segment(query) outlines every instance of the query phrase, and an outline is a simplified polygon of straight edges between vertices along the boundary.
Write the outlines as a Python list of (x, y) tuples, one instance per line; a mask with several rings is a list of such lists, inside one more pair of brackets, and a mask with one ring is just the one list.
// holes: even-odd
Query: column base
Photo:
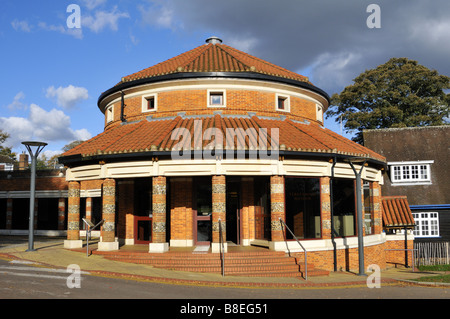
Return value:
[(98, 245), (98, 251), (112, 251), (119, 250), (119, 242), (117, 241), (113, 241), (115, 242), (99, 242)]
[[(221, 249), (221, 244), (219, 243), (211, 243), (211, 252), (214, 253), (220, 253), (222, 248)], [(224, 253), (227, 253), (227, 243), (224, 243), (223, 245), (224, 247), (223, 246)]]
[(193, 240), (175, 240), (171, 239), (170, 242), (170, 246), (173, 247), (194, 247)]
[(149, 253), (163, 253), (168, 251), (169, 249), (169, 245), (166, 241), (165, 243), (150, 243), (149, 246)]
[(82, 248), (83, 246), (83, 241), (81, 240), (64, 240), (64, 248), (69, 249), (73, 249)]
[(269, 249), (275, 251), (283, 251), (287, 250), (286, 242), (284, 241), (269, 241)]

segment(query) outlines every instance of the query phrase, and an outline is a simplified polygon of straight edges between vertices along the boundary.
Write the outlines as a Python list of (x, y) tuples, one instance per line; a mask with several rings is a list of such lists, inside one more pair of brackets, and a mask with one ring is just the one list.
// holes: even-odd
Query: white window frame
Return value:
[(390, 170), (390, 175), (392, 186), (422, 185), (428, 185), (432, 184), (431, 177), (431, 165), (435, 162), (432, 160), (430, 161), (421, 161), (399, 162), (388, 162)]
[[(275, 103), (275, 107), (276, 111), (286, 112), (290, 112), (290, 99), (289, 95), (277, 94), (276, 93)], [(280, 109), (278, 106), (279, 99), (283, 99), (284, 101), (283, 106), (284, 104), (284, 109)]]
[(106, 123), (109, 123), (113, 121), (114, 119), (114, 105), (109, 106), (106, 110)]
[(439, 224), (439, 212), (413, 212), (412, 214), (416, 225), (414, 231), (414, 236), (417, 238), (421, 238), (440, 237)]
[(316, 104), (316, 120), (322, 123), (323, 123), (323, 106), (320, 104)]
[[(211, 89), (207, 90), (207, 106), (210, 107), (219, 108), (226, 107), (226, 90), (220, 89)], [(222, 96), (222, 103), (220, 104), (215, 104), (211, 103), (211, 97), (216, 94), (221, 94)]]
[[(156, 93), (152, 94), (142, 95), (142, 113), (151, 112), (153, 112), (157, 110), (157, 94)], [(148, 100), (150, 99), (153, 98), (154, 102), (154, 107), (153, 109), (149, 109), (148, 106)]]

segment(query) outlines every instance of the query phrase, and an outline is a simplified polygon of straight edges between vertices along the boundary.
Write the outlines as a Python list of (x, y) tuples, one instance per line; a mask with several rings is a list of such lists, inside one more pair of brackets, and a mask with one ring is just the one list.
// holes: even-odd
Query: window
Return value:
[(110, 122), (113, 121), (114, 117), (114, 107), (113, 105), (108, 108), (107, 107), (106, 114), (106, 120), (108, 124)]
[[(286, 178), (285, 190), (286, 192), (286, 223), (297, 238), (306, 239), (317, 238), (321, 238), (321, 221), (320, 210), (321, 206), (320, 201), (320, 180), (317, 178)], [(288, 231), (286, 234), (287, 239), (293, 239), (293, 236)]]
[(416, 225), (414, 231), (415, 237), (439, 237), (439, 220), (437, 212), (420, 212), (412, 214), (414, 218)]
[(332, 183), (333, 223), (334, 229), (336, 237), (341, 237), (354, 236), (356, 233), (356, 203), (355, 180), (351, 179), (345, 179), (333, 178)]
[(393, 186), (398, 185), (408, 185), (427, 184), (431, 184), (430, 171), (430, 165), (435, 161), (420, 161), (416, 162), (391, 162), (387, 164), (390, 166), (391, 177), (391, 181)]
[(208, 107), (225, 107), (226, 105), (225, 91), (221, 90), (208, 90), (208, 99), (207, 104), (208, 102)]
[(316, 105), (316, 120), (320, 122), (323, 122), (323, 107), (321, 105), (317, 104)]
[(289, 112), (290, 110), (290, 104), (289, 97), (287, 96), (277, 94), (276, 97), (276, 110), (281, 111), (285, 111)]
[(157, 98), (156, 94), (151, 94), (153, 95), (147, 95), (142, 97), (142, 112), (147, 112), (156, 111), (157, 107)]

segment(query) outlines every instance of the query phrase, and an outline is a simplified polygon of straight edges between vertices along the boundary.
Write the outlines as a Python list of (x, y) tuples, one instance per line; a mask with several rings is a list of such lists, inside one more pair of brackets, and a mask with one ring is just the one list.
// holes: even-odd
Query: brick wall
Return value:
[[(211, 114), (215, 111), (220, 111), (224, 114), (248, 115), (248, 112), (255, 112), (260, 116), (266, 116), (277, 117), (282, 115), (292, 119), (301, 120), (306, 119), (310, 121), (316, 121), (316, 104), (310, 101), (294, 96), (290, 96), (290, 112), (278, 111), (275, 109), (276, 97), (275, 93), (266, 92), (254, 90), (246, 90), (226, 89), (226, 107), (207, 107), (207, 89), (199, 90), (193, 89), (191, 90), (177, 90), (166, 92), (161, 92), (157, 94), (157, 110), (149, 112), (142, 112), (142, 96), (138, 96), (129, 98), (125, 98), (125, 106), (124, 111), (127, 121), (136, 121), (144, 119), (148, 116), (152, 116), (153, 118), (175, 116), (180, 112), (184, 112), (187, 115), (200, 115)], [(114, 120), (107, 124), (105, 119), (105, 127), (109, 128), (120, 124), (121, 102), (114, 103)]]
[(171, 179), (170, 187), (171, 193), (170, 200), (171, 210), (170, 215), (171, 221), (171, 225), (170, 229), (171, 233), (171, 239), (176, 240), (193, 240), (193, 226), (192, 193), (192, 189), (193, 187), (191, 178), (177, 178), (175, 179)]

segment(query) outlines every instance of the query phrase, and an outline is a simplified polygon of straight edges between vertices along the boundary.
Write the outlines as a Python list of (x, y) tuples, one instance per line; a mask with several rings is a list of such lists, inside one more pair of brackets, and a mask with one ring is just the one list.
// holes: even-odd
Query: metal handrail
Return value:
[(220, 254), (221, 260), (222, 276), (225, 276), (224, 261), (225, 257), (224, 256), (224, 245), (222, 231), (222, 227), (221, 220), (219, 217), (218, 221), (219, 225), (219, 236)]
[[(281, 218), (279, 218), (280, 222), (291, 234), (303, 250), (304, 251), (305, 275), (304, 279), (307, 280), (308, 280), (308, 275), (307, 256), (307, 252), (306, 250), (294, 234), (286, 224)], [(287, 240), (285, 235), (285, 239), (286, 245), (287, 247)], [(289, 248), (288, 249), (289, 251)]]

